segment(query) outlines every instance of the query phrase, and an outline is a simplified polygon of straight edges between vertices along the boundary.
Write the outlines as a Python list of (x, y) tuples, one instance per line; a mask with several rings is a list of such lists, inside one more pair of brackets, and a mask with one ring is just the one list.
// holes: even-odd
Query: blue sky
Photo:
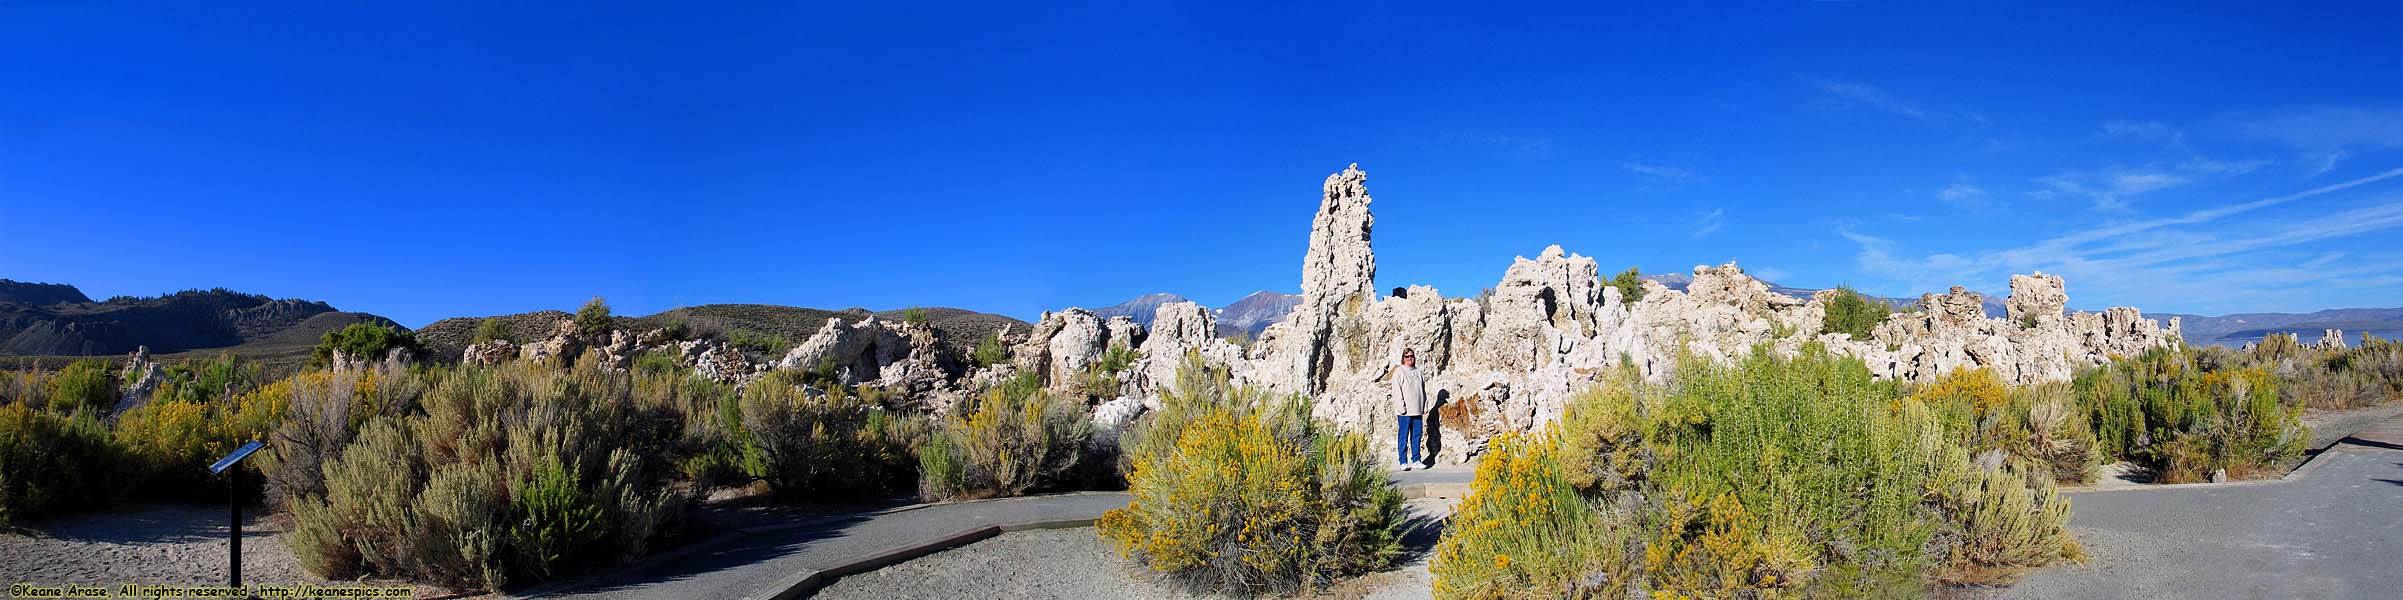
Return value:
[(1605, 265), (1667, 272), (1732, 260), (1778, 283), (1910, 295), (1958, 284), (2000, 292), (2010, 273), (2040, 269), (2067, 277), (2073, 306), (2212, 314), (2403, 304), (2403, 228), (2403, 9), (2375, 3), (2305, 7), (1929, 7), (1868, 3), (1598, 6), (1103, 4), (1088, 8), (790, 3), (755, 7), (557, 6), (7, 2), (0, 17), (0, 278), (74, 283), (96, 297), (221, 286), (384, 314), (414, 327), (442, 317), (568, 308), (599, 294), (628, 314), (717, 301), (840, 307), (958, 306), (1018, 315), (1169, 290), (1216, 305), (1259, 289), (1294, 290), (1322, 178), (1355, 161), (1371, 174), (1381, 286), (1428, 283), (1457, 296), (1494, 284), (1511, 261), (1556, 243)]

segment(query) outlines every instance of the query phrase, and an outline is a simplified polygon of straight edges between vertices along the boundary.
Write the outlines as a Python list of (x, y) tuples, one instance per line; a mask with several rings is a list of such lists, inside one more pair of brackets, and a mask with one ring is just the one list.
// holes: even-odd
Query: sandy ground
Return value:
[[(103, 586), (114, 592), (121, 584), (195, 586), (221, 586), (227, 584), (227, 513), (223, 506), (163, 504), (120, 508), (21, 524), (16, 532), (0, 533), (0, 584), (71, 585)], [(287, 527), (277, 519), (246, 516), (242, 566), (244, 584), (360, 585), (356, 582), (326, 580), (302, 569), (282, 542)], [(423, 587), (416, 593), (423, 598), (442, 591)]]
[(2403, 402), (2391, 402), (2384, 406), (2334, 411), (2307, 411), (2300, 419), (2313, 430), (2313, 442), (2310, 448), (2317, 449), (2328, 447), (2344, 437), (2375, 423), (2403, 414)]
[[(1141, 600), (1207, 598), (1160, 580), (1123, 558), (1090, 527), (1009, 533), (875, 571), (838, 579), (813, 597), (832, 600), (908, 598), (991, 598), (1072, 599), (1123, 598)], [(1449, 513), (1453, 502), (1441, 499), (1412, 501), (1409, 511), (1424, 525), (1406, 538), (1406, 561), (1394, 569), (1341, 581), (1316, 596), (1325, 600), (1428, 598), (1433, 580), (1427, 568), (1427, 553), (1439, 533), (1441, 516)]]

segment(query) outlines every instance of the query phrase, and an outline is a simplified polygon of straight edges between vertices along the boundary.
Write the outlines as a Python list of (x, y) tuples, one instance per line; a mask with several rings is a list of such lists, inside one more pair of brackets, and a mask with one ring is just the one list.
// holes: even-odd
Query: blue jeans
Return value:
[(1401, 463), (1421, 463), (1420, 443), (1423, 438), (1424, 416), (1397, 416), (1397, 452)]

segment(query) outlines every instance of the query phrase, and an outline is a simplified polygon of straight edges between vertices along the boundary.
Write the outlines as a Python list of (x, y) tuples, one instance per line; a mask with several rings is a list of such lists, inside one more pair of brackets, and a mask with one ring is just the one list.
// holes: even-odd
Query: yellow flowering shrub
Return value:
[(1560, 440), (1555, 433), (1529, 435), (1505, 435), (1490, 443), (1477, 469), (1469, 496), (1456, 508), (1432, 559), (1435, 596), (1447, 598), (1497, 599), (1526, 596), (1531, 590), (1552, 590), (1564, 597), (1602, 596), (1600, 586), (1623, 581), (1632, 570), (1624, 540), (1633, 523), (1610, 523), (1607, 511), (1590, 507), (1563, 469)]
[(1918, 395), (1924, 401), (1932, 404), (1949, 403), (1960, 403), (1974, 409), (1977, 415), (1983, 415), (1990, 410), (2006, 403), (2009, 393), (2007, 386), (1991, 369), (1981, 367), (1975, 368), (1957, 367), (1942, 376)]
[(1333, 578), (1385, 567), (1400, 553), (1401, 500), (1381, 465), (1360, 435), (1319, 431), (1297, 400), (1264, 405), (1188, 396), (1170, 403), (1197, 403), (1162, 411), (1179, 416), (1172, 430), (1155, 414), (1137, 425), (1151, 450), (1130, 453), (1127, 477), (1133, 501), (1101, 518), (1097, 529), (1122, 555), (1194, 588), (1219, 592), (1288, 594), (1322, 585)]
[(113, 434), (114, 442), (141, 466), (141, 478), (152, 483), (143, 488), (157, 494), (208, 497), (224, 488), (215, 486), (215, 478), (206, 472), (205, 467), (240, 445), (267, 438), (280, 423), (291, 396), (292, 383), (286, 379), (234, 396), (203, 401), (162, 398), (119, 414)]

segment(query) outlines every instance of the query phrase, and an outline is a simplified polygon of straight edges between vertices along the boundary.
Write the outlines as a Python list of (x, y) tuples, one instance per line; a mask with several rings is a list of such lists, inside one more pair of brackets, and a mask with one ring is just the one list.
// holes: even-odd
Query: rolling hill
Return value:
[(0, 279), (0, 357), (7, 357), (5, 364), (29, 364), (49, 357), (121, 357), (144, 345), (163, 358), (224, 352), (273, 364), (305, 362), (309, 352), (324, 333), (362, 322), (399, 326), (388, 319), (372, 314), (340, 311), (323, 302), (272, 298), (220, 289), (183, 291), (155, 297), (119, 297), (95, 303), (72, 285), (27, 283)]

